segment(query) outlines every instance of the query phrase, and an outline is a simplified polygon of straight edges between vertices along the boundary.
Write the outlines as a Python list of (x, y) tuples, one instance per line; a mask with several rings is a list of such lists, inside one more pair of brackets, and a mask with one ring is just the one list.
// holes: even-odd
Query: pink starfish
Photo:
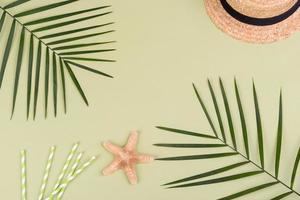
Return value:
[(125, 173), (128, 179), (131, 184), (137, 184), (138, 180), (136, 170), (135, 168), (136, 164), (141, 163), (148, 163), (154, 160), (154, 157), (149, 155), (142, 154), (138, 154), (136, 151), (136, 147), (138, 139), (138, 133), (134, 130), (130, 135), (128, 139), (127, 143), (124, 147), (120, 147), (113, 144), (109, 142), (104, 142), (103, 145), (106, 150), (112, 153), (115, 157), (111, 164), (109, 165), (102, 171), (103, 175), (108, 175), (118, 170), (123, 170)]

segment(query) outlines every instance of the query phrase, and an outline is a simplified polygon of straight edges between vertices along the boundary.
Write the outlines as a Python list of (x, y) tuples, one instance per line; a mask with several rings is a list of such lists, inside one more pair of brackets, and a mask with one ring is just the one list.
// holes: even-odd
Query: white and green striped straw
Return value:
[(26, 156), (26, 152), (27, 151), (23, 150), (21, 152), (21, 199), (23, 200), (27, 200), (27, 173)]
[(94, 156), (86, 162), (76, 170), (75, 170), (73, 174), (70, 173), (66, 180), (65, 180), (63, 184), (62, 183), (58, 191), (59, 192), (57, 198), (57, 200), (61, 200), (64, 193), (68, 185), (79, 175), (86, 169), (95, 161), (97, 157), (95, 156)]
[(71, 168), (69, 175), (66, 177), (68, 177), (74, 174), (77, 168), (78, 167), (83, 155), (83, 152), (80, 152), (77, 156), (74, 163)]
[(48, 159), (47, 161), (45, 170), (44, 175), (43, 177), (41, 186), (40, 191), (38, 198), (38, 200), (43, 200), (43, 199), (45, 195), (46, 188), (48, 181), (50, 172), (53, 162), (55, 151), (56, 147), (54, 146), (53, 145), (50, 149)]
[(61, 172), (55, 185), (53, 191), (54, 191), (58, 188), (65, 176), (67, 172), (71, 162), (72, 162), (74, 156), (78, 148), (79, 144), (80, 143), (75, 143), (72, 148), (63, 167)]
[[(69, 173), (66, 179), (67, 179), (72, 176), (73, 176), (78, 167), (80, 162), (83, 155), (83, 152), (79, 153), (75, 160), (74, 164), (73, 164)], [(58, 197), (56, 198), (61, 199), (62, 197), (62, 196), (64, 193), (66, 189), (66, 187), (62, 188), (60, 187), (58, 191), (57, 189), (58, 195)]]

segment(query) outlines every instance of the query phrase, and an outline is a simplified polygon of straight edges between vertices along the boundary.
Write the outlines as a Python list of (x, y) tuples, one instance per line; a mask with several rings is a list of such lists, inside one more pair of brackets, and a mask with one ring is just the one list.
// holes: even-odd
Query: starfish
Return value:
[(111, 164), (106, 167), (102, 172), (103, 175), (109, 175), (113, 173), (118, 170), (123, 170), (127, 177), (130, 184), (134, 185), (138, 183), (138, 179), (136, 171), (136, 165), (140, 163), (148, 163), (153, 161), (154, 157), (150, 155), (142, 154), (137, 153), (136, 148), (137, 143), (138, 139), (138, 133), (134, 130), (130, 135), (128, 139), (127, 143), (124, 147), (120, 147), (109, 142), (104, 142), (103, 144), (104, 148), (115, 156), (114, 160), (111, 163)]

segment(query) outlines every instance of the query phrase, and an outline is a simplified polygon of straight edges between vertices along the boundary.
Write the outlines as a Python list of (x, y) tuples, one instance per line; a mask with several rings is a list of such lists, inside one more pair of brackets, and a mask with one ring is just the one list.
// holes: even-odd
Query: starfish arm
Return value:
[(128, 179), (129, 183), (133, 185), (137, 184), (138, 180), (136, 171), (134, 167), (129, 165), (128, 165), (124, 167), (124, 171)]
[(120, 165), (121, 161), (120, 159), (115, 159), (112, 163), (102, 170), (102, 174), (105, 175), (109, 175), (120, 169)]
[(114, 154), (115, 155), (120, 155), (123, 151), (123, 149), (118, 146), (115, 145), (109, 142), (104, 142), (103, 145), (104, 148), (108, 151)]
[(136, 147), (138, 139), (138, 133), (136, 131), (132, 131), (132, 132), (129, 137), (126, 145), (125, 148), (127, 151), (134, 151)]
[(141, 155), (137, 155), (137, 159), (138, 163), (149, 163), (153, 161), (154, 161), (154, 156), (143, 154), (139, 154)]

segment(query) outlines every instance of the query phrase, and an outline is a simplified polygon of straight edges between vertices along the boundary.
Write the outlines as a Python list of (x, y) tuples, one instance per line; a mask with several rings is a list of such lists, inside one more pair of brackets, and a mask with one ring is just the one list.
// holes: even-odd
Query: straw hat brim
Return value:
[(256, 43), (269, 43), (274, 42), (281, 39), (285, 39), (295, 32), (300, 28), (300, 8), (294, 13), (286, 19), (278, 23), (271, 25), (264, 26), (260, 26), (250, 25), (239, 21), (234, 18), (229, 14), (224, 9), (220, 1), (221, 0), (204, 0), (206, 10), (209, 16), (216, 26), (224, 32), (239, 40), (242, 40), (247, 42)]

